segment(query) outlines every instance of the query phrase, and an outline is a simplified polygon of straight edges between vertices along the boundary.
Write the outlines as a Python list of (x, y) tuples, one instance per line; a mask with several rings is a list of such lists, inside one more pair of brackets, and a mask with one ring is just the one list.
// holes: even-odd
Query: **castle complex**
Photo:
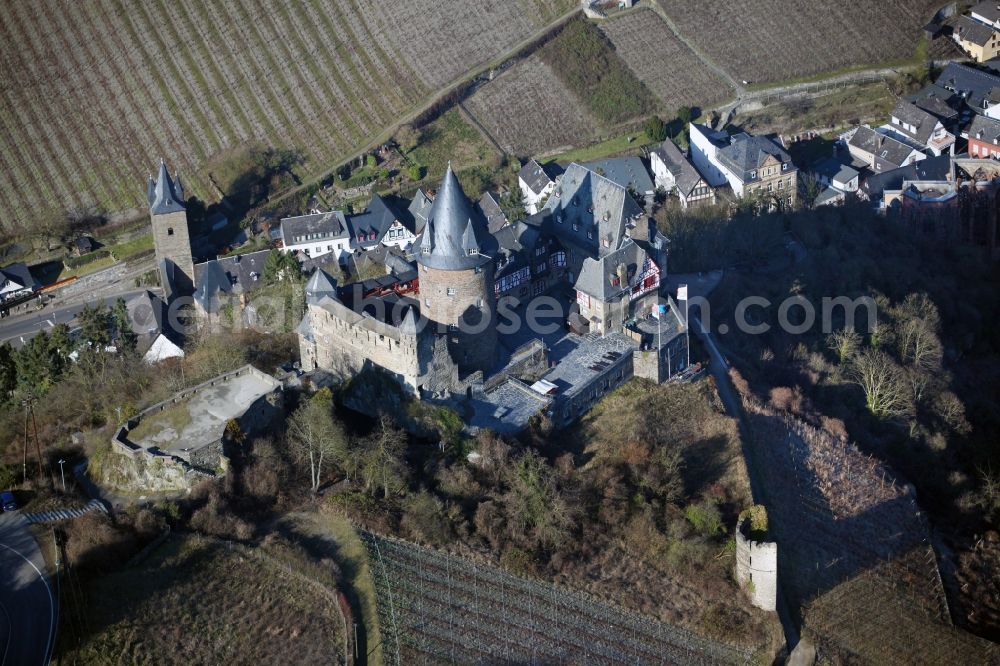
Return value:
[[(302, 366), (304, 370), (323, 369), (345, 379), (374, 366), (390, 373), (408, 393), (419, 398), (463, 397), (480, 405), (490, 427), (510, 413), (524, 415), (524, 405), (546, 410), (556, 421), (571, 421), (606, 393), (636, 374), (660, 381), (686, 368), (685, 325), (673, 301), (660, 295), (666, 272), (666, 241), (625, 188), (575, 163), (567, 169), (538, 213), (490, 233), (485, 217), (467, 199), (450, 166), (433, 200), (421, 191), (410, 208), (417, 237), (408, 249), (415, 268), (363, 283), (342, 286), (320, 269), (313, 274), (306, 287), (307, 311), (298, 329)], [(555, 333), (531, 331), (527, 317), (542, 295), (556, 307)], [(520, 326), (504, 327), (515, 319)]]

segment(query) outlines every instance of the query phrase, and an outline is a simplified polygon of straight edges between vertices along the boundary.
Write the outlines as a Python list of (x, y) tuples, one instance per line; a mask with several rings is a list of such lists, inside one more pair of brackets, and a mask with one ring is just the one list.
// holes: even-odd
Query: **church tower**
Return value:
[(495, 287), (494, 283), (496, 242), (488, 230), (487, 222), (471, 206), (449, 164), (444, 180), (427, 216), (427, 222), (418, 247), (418, 256), (421, 312), (426, 319), (437, 324), (436, 330), (447, 331), (449, 352), (461, 372), (489, 371), (494, 364), (497, 340)]
[(175, 295), (188, 295), (194, 292), (194, 267), (182, 186), (179, 177), (172, 180), (162, 159), (157, 179), (149, 178), (147, 192), (154, 242), (156, 260), (165, 293), (168, 299)]

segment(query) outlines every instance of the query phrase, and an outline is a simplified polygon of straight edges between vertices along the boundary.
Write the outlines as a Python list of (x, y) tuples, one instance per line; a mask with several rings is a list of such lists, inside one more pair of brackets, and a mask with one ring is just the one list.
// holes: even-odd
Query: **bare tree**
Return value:
[(364, 443), (360, 452), (359, 469), (365, 485), (365, 489), (374, 495), (380, 488), (386, 497), (405, 489), (407, 471), (403, 458), (406, 445), (406, 434), (394, 427), (389, 417), (383, 416), (377, 429)]
[(880, 418), (897, 418), (909, 414), (912, 410), (911, 394), (901, 369), (888, 354), (876, 349), (869, 349), (857, 356), (853, 362), (850, 374), (851, 380), (862, 388), (865, 395), (866, 405), (870, 413)]
[(299, 459), (309, 463), (311, 487), (313, 492), (317, 492), (322, 482), (324, 463), (343, 461), (347, 453), (347, 439), (342, 427), (334, 417), (332, 395), (328, 389), (321, 389), (307, 402), (302, 405), (292, 414), (288, 424), (288, 438)]
[(862, 341), (860, 336), (855, 330), (846, 328), (834, 332), (829, 335), (827, 339), (828, 348), (836, 354), (841, 364), (848, 362), (857, 354), (861, 346)]

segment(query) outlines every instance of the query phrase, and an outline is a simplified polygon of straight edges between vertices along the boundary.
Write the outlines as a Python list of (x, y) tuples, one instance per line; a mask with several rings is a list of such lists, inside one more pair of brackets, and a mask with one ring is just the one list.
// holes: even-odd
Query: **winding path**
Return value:
[(0, 666), (47, 665), (51, 656), (56, 632), (58, 613), (58, 594), (50, 585), (44, 572), (46, 565), (37, 543), (30, 533), (25, 517), (15, 512), (0, 514)]

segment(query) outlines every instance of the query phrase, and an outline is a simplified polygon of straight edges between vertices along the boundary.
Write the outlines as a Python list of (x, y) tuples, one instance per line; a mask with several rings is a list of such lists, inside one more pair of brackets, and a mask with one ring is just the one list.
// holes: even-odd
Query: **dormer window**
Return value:
[(467, 254), (470, 256), (474, 256), (478, 254), (478, 253), (477, 249), (473, 248), (471, 248), (467, 250)]
[(594, 236), (592, 229), (587, 232), (587, 235), (588, 239), (593, 240)]
[(750, 178), (752, 179), (756, 179), (757, 175), (757, 171), (756, 170), (752, 170), (750, 173)]
[(579, 224), (575, 222), (574, 222), (572, 226), (574, 232), (580, 231), (579, 230)]
[(782, 165), (782, 169), (783, 171), (787, 171), (788, 167), (788, 163), (783, 163)]

